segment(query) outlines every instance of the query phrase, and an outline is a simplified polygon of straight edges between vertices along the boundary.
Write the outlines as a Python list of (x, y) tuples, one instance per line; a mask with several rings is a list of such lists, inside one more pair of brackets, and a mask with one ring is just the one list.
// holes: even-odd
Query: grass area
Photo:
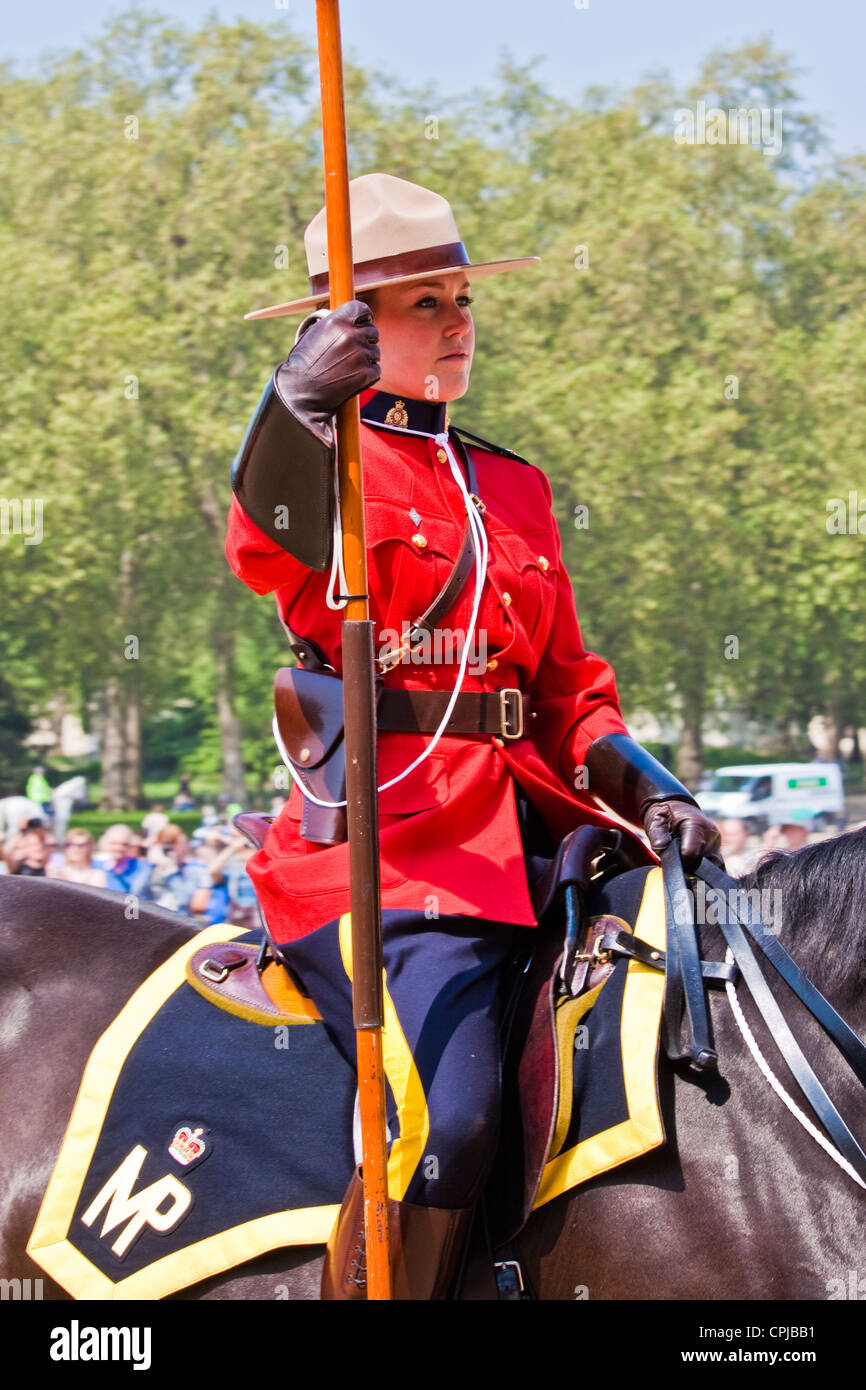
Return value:
[[(125, 824), (137, 832), (141, 830), (142, 821), (147, 812), (146, 810), (129, 812), (87, 810), (73, 813), (68, 826), (87, 829), (97, 840), (113, 824)], [(201, 810), (171, 813), (171, 823), (178, 826), (189, 836), (202, 824)]]
[[(170, 810), (171, 802), (178, 791), (179, 783), (175, 777), (164, 781), (145, 780), (142, 785), (142, 795), (150, 810), (153, 803), (163, 803), (166, 811)], [(218, 776), (213, 778), (195, 778), (191, 786), (192, 794), (201, 802), (215, 802), (222, 789), (221, 781)], [(102, 793), (102, 784), (98, 779), (88, 780), (88, 788), (91, 800), (96, 804), (100, 801)], [(54, 782), (54, 778), (49, 775), (49, 780)]]

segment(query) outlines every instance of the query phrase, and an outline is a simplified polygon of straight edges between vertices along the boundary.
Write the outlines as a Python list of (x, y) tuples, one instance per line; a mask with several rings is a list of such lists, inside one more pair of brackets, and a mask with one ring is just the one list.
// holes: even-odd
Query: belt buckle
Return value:
[[(500, 732), (502, 737), (508, 739), (518, 739), (522, 737), (524, 732), (524, 717), (522, 696), (519, 688), (505, 688), (499, 691), (500, 713)], [(515, 727), (509, 728), (509, 710), (508, 699), (509, 695), (515, 697), (514, 704), (515, 713), (512, 721)]]

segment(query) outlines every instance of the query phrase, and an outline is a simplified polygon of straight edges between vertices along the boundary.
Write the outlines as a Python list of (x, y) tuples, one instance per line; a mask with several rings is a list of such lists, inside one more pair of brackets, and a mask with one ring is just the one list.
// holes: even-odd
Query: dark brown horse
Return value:
[[(721, 1071), (709, 1079), (664, 1063), (659, 1082), (668, 1140), (661, 1148), (553, 1201), (535, 1214), (515, 1244), (533, 1293), (538, 1299), (843, 1299), (864, 1275), (863, 1229), (866, 1195), (807, 1134), (773, 1093), (746, 1048), (724, 994), (713, 990), (712, 1015)], [(143, 906), (139, 918), (127, 921), (123, 897), (48, 880), (0, 878), (0, 1019), (2, 1169), (0, 1173), (0, 1277), (42, 1280), (45, 1298), (68, 1297), (24, 1253), (87, 1059), (97, 1039), (143, 979), (199, 929), (169, 912)], [(866, 1024), (866, 829), (768, 860), (746, 885), (765, 889), (774, 925), (805, 971), (862, 1037)], [(317, 1299), (321, 1250), (281, 1250), (197, 1285), (178, 1297), (204, 1299)], [(784, 1009), (840, 1111), (862, 1138), (863, 1089), (799, 1006), (789, 1000)], [(762, 1049), (787, 1088), (796, 1092), (742, 989), (739, 995)], [(705, 955), (722, 957), (721, 933), (709, 925), (701, 928)]]

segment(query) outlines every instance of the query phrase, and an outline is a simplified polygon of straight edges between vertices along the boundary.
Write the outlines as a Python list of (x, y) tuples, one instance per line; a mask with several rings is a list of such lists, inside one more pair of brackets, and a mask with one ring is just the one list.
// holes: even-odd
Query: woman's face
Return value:
[(462, 396), (467, 392), (474, 349), (474, 326), (470, 309), (470, 282), (461, 270), (426, 281), (384, 287), (371, 292), (374, 321), (380, 332), (381, 374), (377, 389), (419, 400), (450, 401)]

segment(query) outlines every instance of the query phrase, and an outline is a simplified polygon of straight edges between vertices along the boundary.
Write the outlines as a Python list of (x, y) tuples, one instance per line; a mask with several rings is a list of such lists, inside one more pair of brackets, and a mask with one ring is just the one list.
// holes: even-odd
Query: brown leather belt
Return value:
[[(456, 698), (452, 712), (443, 730), (444, 734), (474, 735), (493, 734), (505, 739), (515, 740), (527, 735), (532, 714), (529, 698), (515, 688), (506, 688), (496, 692), (461, 692)], [(451, 692), (382, 689), (377, 706), (377, 728), (389, 732), (436, 732), (451, 698)]]

